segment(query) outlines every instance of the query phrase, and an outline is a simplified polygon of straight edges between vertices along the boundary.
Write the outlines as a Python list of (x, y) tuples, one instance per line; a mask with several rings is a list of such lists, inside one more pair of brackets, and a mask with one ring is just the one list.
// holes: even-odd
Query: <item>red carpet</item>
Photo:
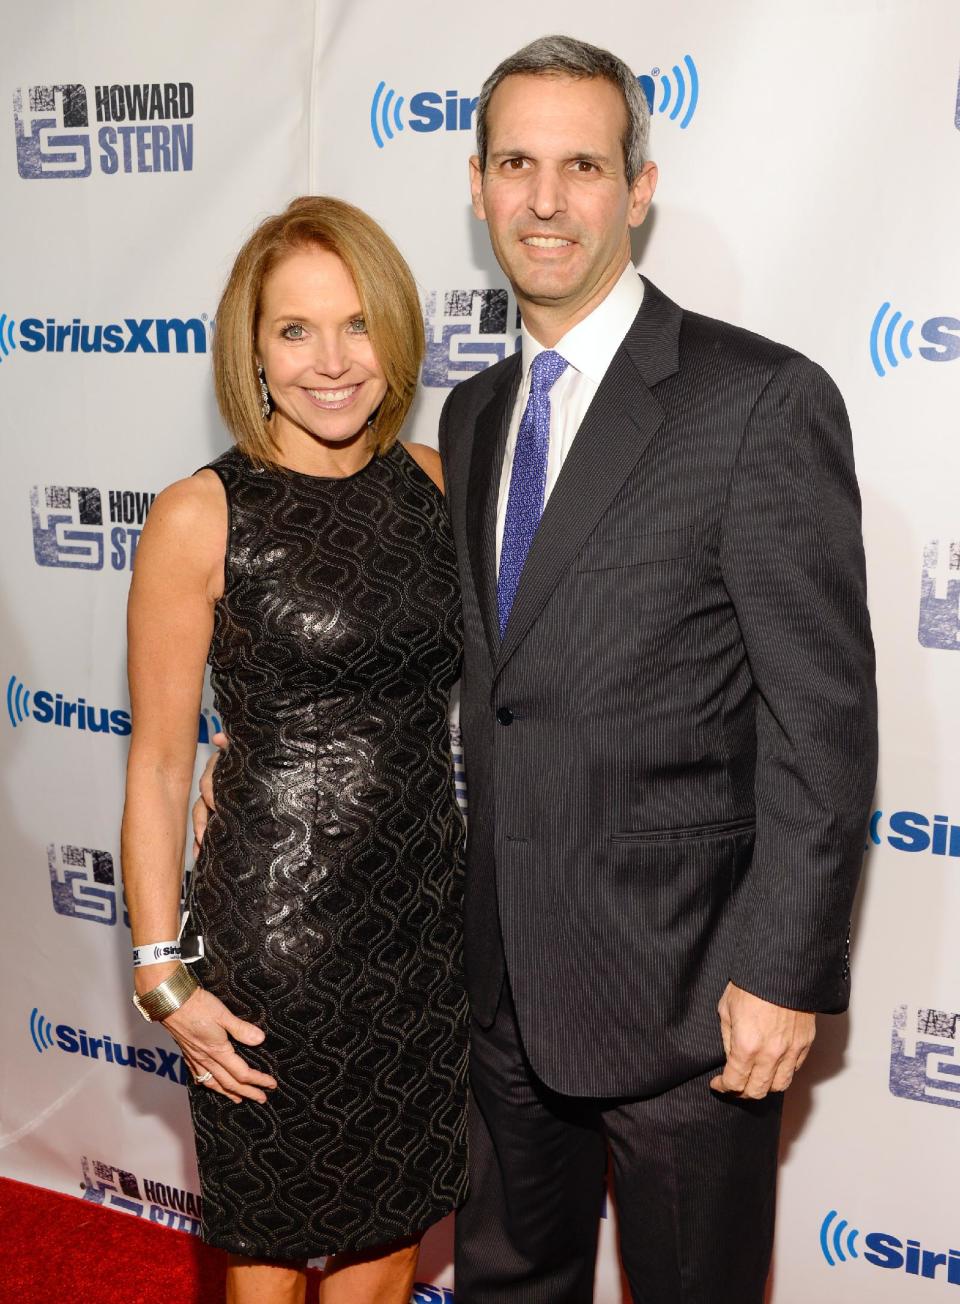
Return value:
[[(134, 1216), (96, 1206), (90, 1202), (0, 1178), (0, 1300), (14, 1304), (57, 1304), (61, 1301), (86, 1300), (101, 1304), (223, 1304), (226, 1255), (186, 1233), (164, 1229)], [(312, 1272), (307, 1304), (316, 1303), (319, 1275)]]

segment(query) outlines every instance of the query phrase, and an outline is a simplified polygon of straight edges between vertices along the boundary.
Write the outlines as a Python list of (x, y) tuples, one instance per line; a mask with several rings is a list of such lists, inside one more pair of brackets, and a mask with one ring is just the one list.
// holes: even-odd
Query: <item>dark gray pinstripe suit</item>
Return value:
[[(644, 301), (576, 436), (531, 548), (501, 646), (496, 619), (495, 520), (499, 473), (521, 367), (518, 354), (456, 387), (443, 410), (440, 443), (461, 568), (466, 636), (461, 709), (470, 810), (465, 929), (468, 984), (478, 1037), (515, 1012), (532, 1089), (562, 1112), (575, 1101), (647, 1099), (696, 1083), (700, 1112), (719, 1111), (696, 1147), (750, 1107), (712, 1099), (703, 1084), (723, 1059), (716, 1005), (727, 981), (796, 1010), (841, 1011), (848, 1000), (847, 936), (876, 761), (874, 670), (851, 442), (842, 400), (826, 373), (795, 352), (729, 325), (683, 311), (646, 281)], [(529, 1246), (501, 1246), (502, 1271), (484, 1267), (480, 1222), (500, 1219), (480, 1179), (465, 1215), (457, 1304), (588, 1300), (585, 1268), (541, 1288)], [(761, 1249), (740, 1281), (712, 1295), (704, 1283), (721, 1272), (723, 1247), (715, 1246), (700, 1274), (679, 1250), (647, 1296), (638, 1277), (657, 1279), (652, 1249), (631, 1253), (620, 1199), (622, 1248), (636, 1299), (749, 1302), (763, 1277), (772, 1216), (772, 1161), (747, 1165), (763, 1175)], [(491, 1143), (504, 1169), (489, 1099), (479, 1149)], [(594, 1193), (599, 1150), (594, 1145), (578, 1184)], [(700, 1200), (688, 1215), (709, 1243), (711, 1219)], [(587, 1128), (618, 1151), (608, 1113)], [(729, 1203), (735, 1191), (719, 1177), (713, 1200)], [(474, 1084), (495, 1072), (480, 1055)], [(505, 1283), (523, 1270), (527, 1282), (513, 1294)]]

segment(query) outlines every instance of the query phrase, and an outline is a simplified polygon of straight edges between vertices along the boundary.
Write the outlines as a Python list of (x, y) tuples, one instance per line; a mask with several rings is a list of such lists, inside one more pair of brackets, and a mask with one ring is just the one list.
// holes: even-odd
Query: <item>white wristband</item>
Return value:
[(181, 959), (181, 948), (179, 940), (175, 940), (141, 945), (133, 948), (133, 967), (137, 968), (163, 962)]

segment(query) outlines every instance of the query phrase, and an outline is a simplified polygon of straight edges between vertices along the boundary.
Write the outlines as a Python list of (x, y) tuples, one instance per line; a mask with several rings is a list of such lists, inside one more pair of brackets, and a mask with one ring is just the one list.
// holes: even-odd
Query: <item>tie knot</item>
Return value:
[(531, 365), (531, 393), (541, 397), (547, 394), (569, 365), (566, 359), (554, 350), (545, 350), (537, 355)]

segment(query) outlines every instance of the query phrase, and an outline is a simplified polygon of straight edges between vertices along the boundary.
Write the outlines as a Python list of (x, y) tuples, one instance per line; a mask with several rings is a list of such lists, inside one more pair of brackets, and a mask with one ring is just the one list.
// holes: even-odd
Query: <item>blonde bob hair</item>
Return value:
[(331, 197), (307, 196), (294, 199), (282, 213), (263, 220), (242, 248), (232, 268), (217, 311), (212, 351), (216, 397), (221, 414), (239, 449), (259, 464), (276, 464), (276, 449), (269, 422), (263, 418), (255, 349), (262, 290), (267, 276), (286, 256), (313, 246), (331, 251), (341, 259), (355, 283), (370, 339), (386, 379), (388, 389), (370, 424), (375, 452), (382, 455), (395, 441), (413, 400), (424, 351), (424, 327), (421, 307), (413, 277), (400, 252), (378, 224), (356, 206)]

